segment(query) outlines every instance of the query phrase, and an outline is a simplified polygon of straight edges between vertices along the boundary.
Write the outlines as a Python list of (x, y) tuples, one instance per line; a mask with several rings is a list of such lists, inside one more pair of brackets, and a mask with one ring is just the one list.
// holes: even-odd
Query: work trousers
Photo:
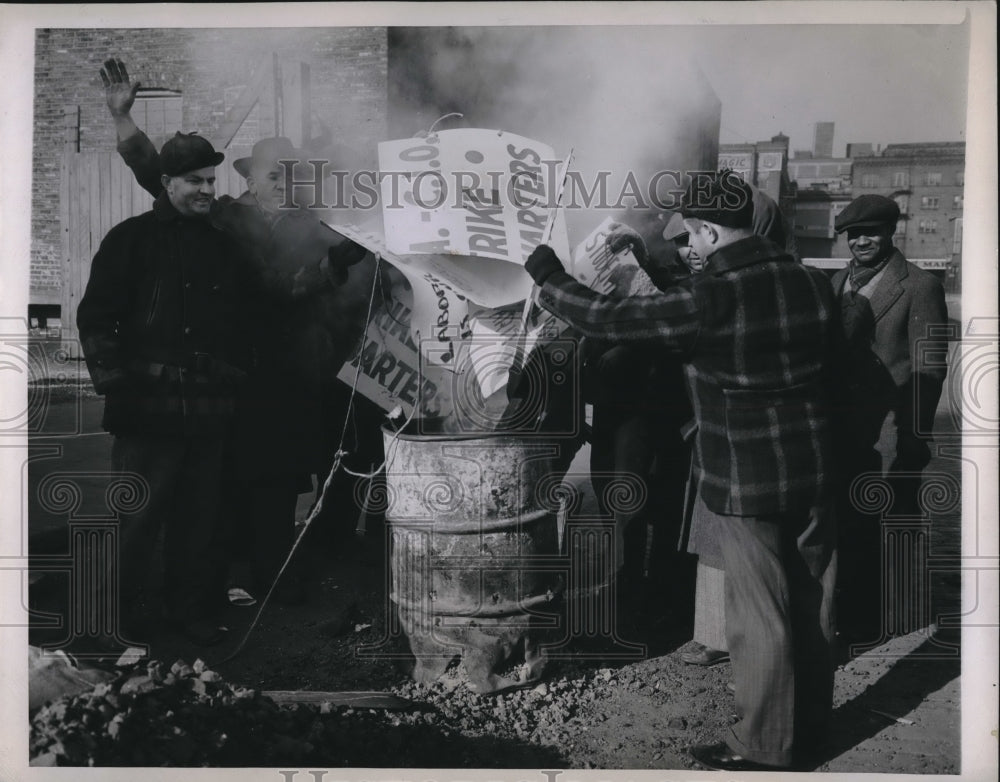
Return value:
[(791, 766), (797, 756), (813, 752), (824, 740), (832, 707), (834, 620), (833, 600), (836, 574), (836, 531), (833, 511), (824, 507), (798, 516), (749, 517), (718, 516), (726, 583), (726, 635), (732, 661), (738, 720), (726, 740), (732, 750), (752, 761), (777, 766)]
[(135, 473), (144, 479), (148, 488), (148, 500), (133, 512), (120, 514), (119, 545), (120, 594), (127, 613), (143, 590), (152, 564), (158, 534), (164, 531), (164, 604), (171, 619), (185, 625), (210, 615), (212, 576), (212, 549), (219, 517), (224, 439), (222, 435), (191, 436), (124, 434), (116, 437), (112, 449), (112, 464), (115, 471)]
[[(650, 420), (649, 416), (624, 413), (616, 409), (608, 411), (595, 405), (590, 465), (593, 485), (602, 514), (613, 517), (616, 531), (616, 571), (625, 570), (628, 578), (641, 579), (647, 567), (657, 570), (664, 568), (663, 559), (672, 557), (675, 552), (682, 510), (684, 487), (688, 465), (687, 449), (678, 431), (669, 428), (660, 420)], [(651, 523), (655, 530), (652, 551), (647, 551), (647, 523)], [(626, 485), (615, 484), (622, 479), (629, 481)]]
[[(871, 449), (857, 449), (843, 459), (842, 470), (844, 477), (839, 495), (838, 521), (839, 541), (838, 629), (854, 643), (864, 645), (881, 643), (900, 627), (910, 626), (915, 619), (909, 606), (915, 596), (909, 594), (893, 596), (891, 585), (900, 569), (908, 567), (907, 561), (894, 562), (885, 558), (891, 552), (883, 546), (883, 520), (888, 517), (918, 520), (926, 517), (919, 501), (923, 464), (907, 465), (894, 461), (886, 467), (889, 458)], [(887, 491), (886, 507), (866, 508), (862, 499), (873, 497), (877, 500)]]

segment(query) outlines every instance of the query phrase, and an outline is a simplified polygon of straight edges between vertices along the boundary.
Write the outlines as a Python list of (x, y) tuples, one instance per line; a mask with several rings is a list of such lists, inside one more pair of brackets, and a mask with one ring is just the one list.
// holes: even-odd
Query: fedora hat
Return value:
[(233, 162), (233, 166), (239, 174), (245, 178), (249, 175), (251, 168), (255, 165), (266, 165), (269, 170), (275, 167), (280, 160), (300, 160), (302, 154), (300, 150), (295, 147), (290, 139), (286, 137), (272, 137), (263, 139), (254, 144), (250, 156), (237, 159)]

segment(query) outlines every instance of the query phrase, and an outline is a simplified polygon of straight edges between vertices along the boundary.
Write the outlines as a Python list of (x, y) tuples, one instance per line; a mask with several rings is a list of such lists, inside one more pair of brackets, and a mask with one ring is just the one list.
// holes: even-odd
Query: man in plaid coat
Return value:
[(827, 393), (838, 318), (830, 283), (821, 272), (797, 263), (778, 246), (752, 232), (753, 207), (751, 190), (732, 171), (695, 179), (683, 198), (682, 207), (692, 249), (709, 262), (704, 273), (652, 296), (615, 299), (599, 295), (573, 280), (548, 246), (537, 247), (525, 266), (540, 288), (539, 303), (587, 335), (615, 340), (656, 342), (676, 348), (684, 357), (689, 392), (698, 426), (694, 457), (704, 504), (717, 517), (726, 574), (727, 641), (731, 652), (739, 717), (723, 743), (691, 748), (692, 755), (707, 767), (733, 771), (790, 768), (812, 760), (825, 735), (832, 704), (833, 670), (833, 597), (836, 529), (831, 507), (833, 457)]

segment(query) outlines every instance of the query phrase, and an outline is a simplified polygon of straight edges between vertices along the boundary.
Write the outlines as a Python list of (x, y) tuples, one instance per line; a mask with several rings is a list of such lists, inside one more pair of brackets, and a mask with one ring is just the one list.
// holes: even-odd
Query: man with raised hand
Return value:
[(726, 574), (726, 634), (732, 658), (738, 716), (723, 743), (692, 747), (691, 754), (706, 767), (731, 771), (785, 769), (812, 762), (824, 739), (833, 702), (833, 597), (836, 528), (832, 510), (832, 449), (827, 386), (836, 336), (836, 312), (831, 286), (823, 273), (797, 263), (774, 243), (753, 233), (753, 194), (736, 174), (696, 175), (681, 204), (691, 248), (708, 264), (702, 273), (651, 296), (614, 299), (593, 292), (568, 275), (550, 247), (540, 245), (527, 260), (526, 269), (540, 287), (539, 303), (586, 335), (625, 341), (655, 341), (683, 351), (688, 388), (698, 427), (693, 455), (705, 509), (716, 517)]
[(119, 557), (122, 622), (126, 639), (140, 641), (157, 621), (142, 608), (142, 596), (159, 531), (165, 528), (164, 597), (168, 618), (190, 641), (203, 646), (218, 643), (224, 637), (213, 618), (211, 548), (220, 512), (224, 442), (234, 413), (238, 386), (249, 363), (249, 345), (245, 342), (248, 265), (238, 244), (211, 224), (209, 215), (214, 197), (215, 167), (224, 159), (205, 138), (178, 133), (162, 147), (162, 191), (149, 212), (126, 220), (110, 230), (94, 258), (87, 287), (77, 313), (81, 344), (96, 391), (105, 397), (104, 428), (115, 436), (111, 459), (116, 470), (138, 474), (146, 480), (148, 497), (138, 510), (121, 516)]
[[(249, 556), (251, 568), (249, 589), (260, 598), (268, 592), (293, 543), (297, 495), (311, 489), (310, 474), (318, 474), (321, 486), (332, 464), (348, 410), (347, 391), (335, 378), (365, 329), (375, 270), (375, 260), (361, 247), (324, 226), (311, 210), (295, 205), (293, 194), (286, 191), (287, 176), (283, 161), (293, 164), (305, 156), (287, 137), (258, 140), (250, 156), (234, 160), (233, 167), (246, 180), (247, 190), (236, 198), (224, 195), (212, 204), (211, 221), (243, 246), (253, 264), (259, 314), (251, 326), (256, 358), (234, 428), (232, 479), (227, 483), (233, 517), (227, 547)], [(130, 114), (140, 83), (131, 79), (123, 61), (109, 58), (101, 71), (107, 103), (118, 135), (118, 150), (142, 187), (155, 196), (159, 192), (160, 161), (149, 138), (137, 126)], [(288, 604), (302, 603), (306, 595), (301, 580), (289, 572), (276, 588), (275, 599)], [(356, 419), (360, 407), (375, 422), (365, 442), (376, 441), (373, 450), (381, 451), (380, 415), (361, 399), (350, 405)], [(353, 480), (336, 482), (348, 500), (353, 500)], [(363, 448), (349, 443), (345, 447), (352, 452)]]

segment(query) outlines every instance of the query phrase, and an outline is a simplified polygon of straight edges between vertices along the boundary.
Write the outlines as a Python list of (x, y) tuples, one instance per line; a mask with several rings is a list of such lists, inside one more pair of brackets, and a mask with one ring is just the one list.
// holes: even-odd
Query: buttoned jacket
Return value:
[[(892, 411), (902, 436), (929, 436), (933, 428), (935, 415), (947, 369), (948, 319), (943, 287), (934, 275), (909, 262), (899, 250), (895, 248), (874, 290), (867, 297), (866, 324), (848, 349), (847, 390), (845, 420), (857, 430), (855, 437), (870, 446), (877, 441), (885, 416)], [(832, 282), (838, 301), (842, 303), (850, 269), (846, 267), (834, 274)]]
[(76, 312), (81, 344), (96, 391), (106, 396), (104, 427), (112, 432), (195, 434), (222, 431), (233, 412), (236, 389), (250, 360), (246, 337), (247, 265), (238, 245), (204, 218), (181, 216), (163, 193), (150, 211), (122, 222), (107, 233), (93, 260), (86, 290)]

